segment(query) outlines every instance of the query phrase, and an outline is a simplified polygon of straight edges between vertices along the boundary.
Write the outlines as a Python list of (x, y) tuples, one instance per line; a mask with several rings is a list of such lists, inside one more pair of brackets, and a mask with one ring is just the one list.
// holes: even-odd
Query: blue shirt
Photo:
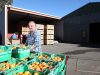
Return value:
[(42, 52), (41, 45), (41, 37), (39, 31), (35, 30), (35, 32), (32, 32), (28, 33), (26, 41), (26, 45), (30, 46), (34, 45), (34, 50), (37, 52)]

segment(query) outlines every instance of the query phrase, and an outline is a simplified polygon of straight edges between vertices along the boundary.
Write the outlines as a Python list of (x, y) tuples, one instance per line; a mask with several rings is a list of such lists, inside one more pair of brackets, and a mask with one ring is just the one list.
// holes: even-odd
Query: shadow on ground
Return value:
[(80, 43), (79, 46), (82, 47), (87, 47), (96, 48), (100, 48), (100, 43)]
[(85, 47), (96, 48), (100, 48), (100, 43), (65, 43), (68, 44), (75, 44), (79, 47)]
[(93, 49), (91, 50), (80, 50), (72, 51), (64, 53), (62, 54), (74, 55), (80, 54), (84, 54), (88, 52), (100, 52), (100, 49)]

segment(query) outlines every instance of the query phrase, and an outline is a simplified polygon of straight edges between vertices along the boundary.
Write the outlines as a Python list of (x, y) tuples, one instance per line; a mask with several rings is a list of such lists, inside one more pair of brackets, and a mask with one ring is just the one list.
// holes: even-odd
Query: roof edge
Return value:
[(59, 21), (60, 17), (56, 16), (43, 13), (35, 11), (30, 10), (17, 7), (10, 5), (6, 5), (4, 6), (10, 8), (10, 10), (19, 10), (20, 11), (33, 13), (33, 14), (41, 16), (48, 17), (55, 19), (58, 19)]
[(87, 5), (94, 3), (95, 2), (91, 2), (87, 3), (80, 7), (74, 10), (61, 18), (62, 21), (66, 16), (67, 16), (80, 9)]

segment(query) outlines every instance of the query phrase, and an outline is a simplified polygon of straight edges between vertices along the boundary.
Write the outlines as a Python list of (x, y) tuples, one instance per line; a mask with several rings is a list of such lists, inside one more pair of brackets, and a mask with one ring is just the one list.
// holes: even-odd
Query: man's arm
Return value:
[(34, 49), (38, 52), (42, 52), (41, 49), (41, 37), (39, 32), (38, 31), (35, 35), (34, 44)]

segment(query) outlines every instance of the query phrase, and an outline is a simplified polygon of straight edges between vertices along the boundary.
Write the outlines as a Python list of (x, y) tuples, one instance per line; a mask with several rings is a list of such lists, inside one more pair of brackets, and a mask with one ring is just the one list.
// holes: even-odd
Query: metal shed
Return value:
[(19, 27), (17, 26), (19, 23), (23, 23), (23, 25), (27, 26), (27, 22), (31, 20), (35, 21), (37, 24), (41, 24), (46, 25), (51, 24), (49, 25), (54, 25), (54, 28), (56, 24), (59, 20), (59, 17), (54, 16), (45, 14), (43, 13), (32, 11), (28, 10), (15, 7), (11, 6), (8, 6), (6, 4), (4, 9), (0, 14), (0, 34), (1, 38), (0, 39), (2, 43), (3, 44), (7, 44), (5, 45), (9, 44), (7, 42), (7, 37), (8, 33), (13, 33), (19, 30), (20, 33), (20, 29), (16, 27)]
[(100, 2), (91, 2), (83, 6), (69, 14), (65, 16), (61, 19), (61, 21), (63, 24), (63, 35), (62, 37), (64, 38), (59, 38), (64, 41), (62, 42), (77, 43), (83, 43), (81, 42), (90, 43), (100, 43), (100, 34), (99, 36), (100, 30), (100, 8), (99, 10), (100, 6)]

